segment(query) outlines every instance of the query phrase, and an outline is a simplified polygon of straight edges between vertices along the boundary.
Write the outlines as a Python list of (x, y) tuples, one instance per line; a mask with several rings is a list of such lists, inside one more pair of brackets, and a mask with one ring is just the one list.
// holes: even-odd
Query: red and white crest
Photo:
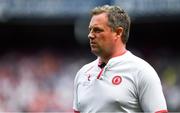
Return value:
[(112, 83), (115, 85), (119, 85), (122, 81), (122, 80), (121, 76), (117, 75), (118, 76), (114, 76), (112, 80)]

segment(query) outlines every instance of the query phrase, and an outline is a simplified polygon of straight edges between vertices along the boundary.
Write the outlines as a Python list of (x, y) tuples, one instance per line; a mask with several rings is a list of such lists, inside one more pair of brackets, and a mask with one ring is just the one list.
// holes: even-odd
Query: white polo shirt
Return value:
[(139, 58), (134, 55), (128, 50), (126, 53), (120, 56), (110, 59), (104, 68), (101, 69), (98, 65), (99, 61), (99, 58), (92, 62), (82, 67), (78, 72), (75, 79), (74, 84), (74, 93), (73, 110), (87, 113), (104, 112), (148, 112), (167, 111), (166, 102), (162, 90), (161, 82), (157, 74), (153, 68), (145, 61)]

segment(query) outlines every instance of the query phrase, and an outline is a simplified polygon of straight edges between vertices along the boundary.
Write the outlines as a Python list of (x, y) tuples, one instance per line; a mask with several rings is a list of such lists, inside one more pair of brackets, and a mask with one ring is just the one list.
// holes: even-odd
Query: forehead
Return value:
[(107, 14), (105, 13), (100, 13), (102, 14), (93, 15), (90, 21), (89, 26), (89, 27), (102, 26), (107, 26), (108, 20)]

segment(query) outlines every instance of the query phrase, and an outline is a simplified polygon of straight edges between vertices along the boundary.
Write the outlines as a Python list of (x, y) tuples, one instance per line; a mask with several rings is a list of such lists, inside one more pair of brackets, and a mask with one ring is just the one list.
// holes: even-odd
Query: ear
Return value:
[(121, 27), (117, 27), (115, 31), (116, 32), (116, 36), (117, 38), (121, 38), (123, 33), (123, 30), (125, 30)]

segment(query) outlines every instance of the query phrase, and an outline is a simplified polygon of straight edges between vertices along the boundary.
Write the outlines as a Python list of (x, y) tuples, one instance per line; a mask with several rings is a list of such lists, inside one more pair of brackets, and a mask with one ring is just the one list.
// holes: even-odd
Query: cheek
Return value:
[(112, 44), (112, 40), (113, 42), (112, 37), (112, 36), (107, 33), (103, 33), (105, 34), (98, 34), (96, 35), (97, 39), (98, 40), (96, 40), (99, 46), (101, 47), (105, 47), (106, 48), (111, 46)]
[(106, 37), (103, 35), (99, 35), (97, 39), (98, 42), (100, 46), (105, 46), (107, 42), (107, 41)]
[(112, 44), (107, 40), (101, 40), (101, 43), (99, 43), (99, 47), (104, 51), (108, 51), (107, 52), (111, 50), (112, 46)]
[(107, 34), (107, 35), (102, 36), (102, 41), (104, 44), (104, 45), (108, 46), (112, 45), (113, 39), (112, 41), (112, 36), (111, 36)]

